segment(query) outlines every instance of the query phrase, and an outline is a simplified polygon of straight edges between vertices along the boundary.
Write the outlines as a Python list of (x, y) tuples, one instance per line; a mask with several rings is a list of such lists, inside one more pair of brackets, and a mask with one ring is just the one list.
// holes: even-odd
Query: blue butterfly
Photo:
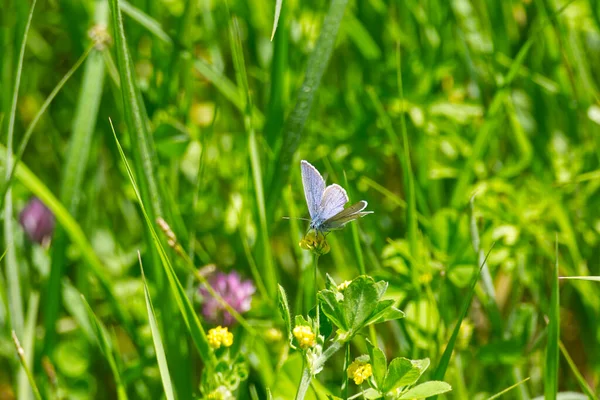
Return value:
[(341, 228), (347, 223), (371, 213), (373, 211), (363, 211), (367, 206), (367, 202), (362, 200), (354, 204), (347, 208), (343, 208), (349, 200), (345, 190), (340, 186), (336, 184), (325, 186), (325, 181), (317, 169), (308, 162), (302, 159), (301, 164), (301, 172), (306, 201), (311, 219), (309, 228), (321, 233)]

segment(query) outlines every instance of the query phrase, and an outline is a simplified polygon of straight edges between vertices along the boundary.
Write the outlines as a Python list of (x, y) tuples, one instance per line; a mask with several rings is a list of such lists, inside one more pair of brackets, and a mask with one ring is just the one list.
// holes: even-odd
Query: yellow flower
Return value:
[(319, 255), (327, 254), (330, 250), (330, 247), (323, 234), (319, 232), (314, 230), (310, 230), (300, 242), (299, 244), (302, 249), (313, 251)]
[(265, 339), (266, 339), (271, 342), (277, 342), (281, 340), (283, 336), (282, 332), (278, 329), (272, 327), (268, 329), (265, 333)]
[(309, 326), (303, 325), (298, 325), (293, 329), (293, 333), (294, 337), (298, 340), (299, 344), (302, 349), (306, 349), (315, 346), (316, 342), (316, 337), (312, 330)]
[(210, 346), (216, 349), (220, 348), (221, 346), (230, 347), (233, 343), (233, 334), (229, 332), (227, 327), (218, 326), (218, 327), (209, 330), (208, 333), (207, 338)]
[(372, 369), (371, 365), (372, 364), (354, 360), (351, 364), (347, 370), (348, 377), (354, 380), (355, 384), (360, 385), (372, 375)]
[(427, 272), (422, 274), (421, 274), (419, 278), (420, 283), (425, 284), (427, 284), (431, 282), (433, 278), (431, 273)]
[(345, 281), (343, 282), (337, 286), (337, 290), (339, 291), (343, 291), (344, 290), (350, 285), (351, 281)]

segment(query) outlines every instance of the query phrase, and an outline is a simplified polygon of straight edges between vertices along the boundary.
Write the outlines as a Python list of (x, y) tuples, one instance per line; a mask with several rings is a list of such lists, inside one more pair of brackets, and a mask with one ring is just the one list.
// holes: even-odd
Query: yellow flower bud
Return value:
[(305, 325), (297, 325), (293, 330), (293, 334), (299, 343), (299, 344), (302, 349), (306, 349), (312, 347), (316, 345), (316, 336), (310, 327)]
[(278, 329), (273, 327), (268, 329), (265, 333), (265, 339), (268, 341), (272, 342), (276, 342), (280, 341), (283, 337), (283, 336), (282, 332)]
[(339, 291), (343, 291), (344, 290), (350, 285), (351, 281), (345, 281), (343, 282), (337, 286), (337, 290)]
[(208, 333), (207, 338), (210, 346), (216, 349), (220, 348), (221, 346), (230, 347), (233, 343), (233, 334), (229, 332), (227, 327), (218, 326), (218, 327), (209, 330)]
[(372, 375), (372, 369), (371, 364), (355, 360), (355, 361), (351, 363), (347, 370), (348, 377), (354, 380), (355, 384), (360, 385)]

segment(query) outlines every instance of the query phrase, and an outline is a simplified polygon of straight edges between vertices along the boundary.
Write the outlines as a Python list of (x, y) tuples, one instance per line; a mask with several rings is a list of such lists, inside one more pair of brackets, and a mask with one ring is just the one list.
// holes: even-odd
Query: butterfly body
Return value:
[(340, 186), (336, 184), (326, 186), (323, 178), (316, 168), (306, 161), (302, 159), (301, 166), (302, 178), (306, 200), (311, 220), (309, 228), (321, 233), (341, 228), (347, 223), (370, 213), (370, 211), (362, 211), (367, 207), (367, 202), (363, 200), (356, 203), (347, 208), (343, 208), (349, 200), (345, 190)]

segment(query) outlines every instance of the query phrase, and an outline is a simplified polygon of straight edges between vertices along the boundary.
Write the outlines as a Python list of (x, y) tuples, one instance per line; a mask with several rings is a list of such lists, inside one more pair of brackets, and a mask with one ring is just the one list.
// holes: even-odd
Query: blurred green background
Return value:
[[(303, 313), (302, 287), (312, 258), (298, 247), (307, 223), (282, 217), (308, 217), (300, 177), (300, 159), (311, 161), (328, 179), (345, 187), (352, 201), (366, 199), (374, 214), (328, 237), (333, 251), (319, 260), (320, 270), (340, 280), (355, 278), (364, 266), (368, 274), (389, 281), (388, 293), (407, 314), (406, 319), (377, 326), (378, 339), (388, 356), (430, 357), (435, 366), (446, 346), (474, 272), (495, 242), (444, 379), (454, 387), (448, 399), (484, 398), (530, 376), (530, 380), (505, 396), (526, 400), (543, 394), (552, 270), (557, 261), (560, 276), (600, 275), (600, 99), (600, 2), (596, 0), (448, 0), (283, 1), (280, 16), (275, 18), (276, 1), (138, 0), (120, 1), (131, 66), (128, 70), (108, 2), (101, 0), (37, 0), (21, 66), (18, 58), (31, 4), (22, 0), (2, 0), (0, 49), (2, 146), (3, 242), (6, 251), (0, 282), (0, 399), (27, 398), (27, 380), (18, 376), (18, 360), (9, 332), (15, 330), (31, 359), (31, 369), (42, 390), (70, 398), (116, 398), (112, 369), (99, 348), (79, 293), (83, 294), (107, 329), (127, 393), (132, 398), (160, 398), (161, 382), (152, 344), (137, 253), (141, 251), (178, 398), (196, 395), (201, 365), (169, 291), (108, 120), (132, 164), (151, 218), (164, 217), (197, 268), (212, 264), (221, 271), (235, 270), (258, 286), (247, 320), (259, 331), (284, 328), (273, 299), (276, 281), (287, 289), (293, 313)], [(597, 282), (560, 281), (560, 339), (573, 364), (560, 355), (558, 390), (581, 392), (584, 381), (595, 391), (600, 382), (600, 287)], [(265, 398), (269, 386), (278, 399), (294, 398), (300, 359), (286, 358), (286, 341), (252, 336), (237, 326), (234, 331), (249, 362), (249, 377), (239, 390), (239, 398)], [(58, 224), (51, 242), (42, 247), (28, 240), (18, 222), (19, 213), (34, 194), (53, 210)], [(197, 311), (201, 309), (197, 286), (184, 262), (171, 251), (170, 258)], [(324, 387), (338, 395), (343, 356), (319, 378)], [(11, 163), (6, 147), (16, 152), (25, 136), (22, 164), (7, 187)], [(351, 344), (356, 357), (366, 351), (363, 338)], [(12, 112), (14, 86), (21, 73), (18, 97)], [(128, 327), (115, 308), (115, 302), (128, 317)], [(335, 15), (343, 16), (338, 30)]]

